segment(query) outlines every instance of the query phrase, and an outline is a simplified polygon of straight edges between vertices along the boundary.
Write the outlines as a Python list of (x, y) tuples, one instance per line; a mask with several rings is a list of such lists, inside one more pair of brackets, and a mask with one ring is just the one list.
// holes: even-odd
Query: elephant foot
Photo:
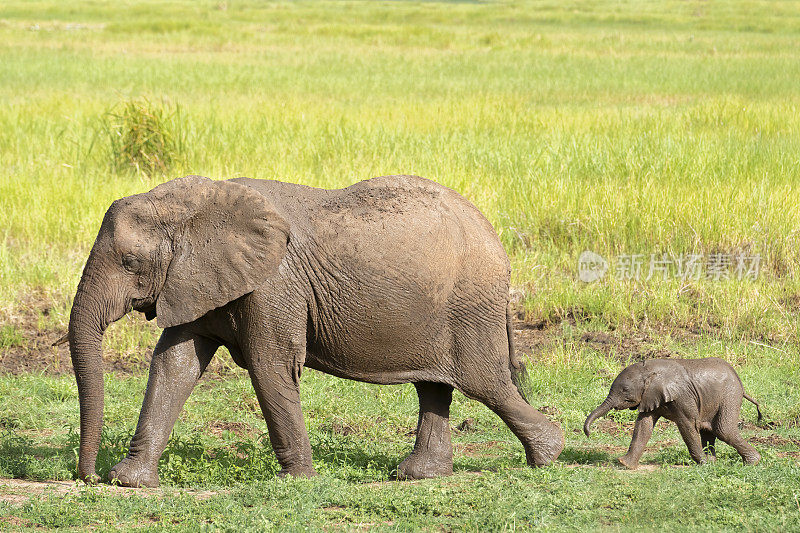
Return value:
[(101, 479), (93, 470), (94, 468), (93, 466), (91, 471), (83, 471), (79, 466), (79, 471), (78, 473), (79, 479), (87, 484), (93, 485), (99, 483)]
[(744, 464), (749, 465), (754, 465), (760, 462), (761, 456), (758, 452), (754, 452), (753, 454), (749, 454), (745, 456), (742, 457)]
[(565, 445), (565, 442), (562, 430), (558, 424), (548, 423), (541, 426), (537, 431), (535, 436), (531, 441), (529, 445), (525, 446), (527, 464), (532, 467), (540, 467), (547, 466), (559, 456)]
[(634, 461), (634, 460), (625, 456), (617, 458), (617, 462), (626, 468), (626, 469), (633, 470), (637, 469), (639, 465), (638, 460)]
[(442, 456), (431, 454), (421, 454), (413, 452), (397, 466), (397, 480), (404, 480), (426, 479), (430, 478), (453, 475), (453, 468), (452, 455), (446, 456)]
[(297, 478), (309, 478), (314, 477), (319, 475), (312, 466), (308, 465), (309, 466), (295, 466), (282, 468), (277, 475), (280, 478), (286, 478), (287, 476), (291, 476)]
[(154, 488), (159, 486), (159, 480), (156, 468), (149, 468), (135, 461), (129, 457), (125, 457), (122, 461), (112, 468), (109, 474), (109, 481), (113, 484), (117, 484), (127, 487), (145, 487)]

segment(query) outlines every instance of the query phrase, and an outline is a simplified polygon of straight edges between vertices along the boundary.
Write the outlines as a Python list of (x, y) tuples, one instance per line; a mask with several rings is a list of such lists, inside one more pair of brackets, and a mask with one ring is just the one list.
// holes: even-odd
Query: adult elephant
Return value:
[(563, 432), (526, 402), (515, 384), (519, 365), (513, 353), (508, 309), (509, 261), (491, 225), (474, 206), (450, 189), (416, 176), (377, 177), (340, 190), (326, 190), (268, 180), (238, 179), (220, 182), (192, 175), (114, 202), (106, 213), (80, 280), (70, 318), (68, 338), (79, 391), (81, 426), (78, 472), (80, 479), (96, 481), (95, 466), (103, 418), (102, 337), (107, 326), (133, 309), (142, 312), (164, 329), (153, 354), (144, 402), (128, 456), (111, 470), (109, 478), (127, 486), (158, 486), (157, 464), (181, 408), (219, 346), (227, 347), (238, 365), (248, 370), (268, 427), (270, 439), (284, 475), (314, 476), (310, 445), (300, 408), (299, 379), (305, 366), (341, 377), (379, 384), (414, 383), (421, 403), (415, 449), (398, 467), (399, 478), (425, 478), (453, 472), (448, 417), (453, 387), (497, 412), (523, 443), (529, 465), (547, 465), (563, 448)]

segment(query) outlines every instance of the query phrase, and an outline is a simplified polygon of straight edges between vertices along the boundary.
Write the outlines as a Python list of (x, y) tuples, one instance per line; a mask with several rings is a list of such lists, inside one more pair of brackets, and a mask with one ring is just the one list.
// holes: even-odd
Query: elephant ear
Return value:
[(287, 222), (274, 209), (266, 197), (247, 186), (228, 181), (217, 182), (198, 176), (189, 176), (168, 182), (153, 189), (149, 194), (160, 220), (164, 222), (167, 233), (171, 235), (172, 258), (167, 270), (165, 280), (156, 302), (157, 321), (160, 328), (166, 328), (190, 322), (219, 307), (254, 290), (276, 271), (286, 252), (289, 230)]
[(689, 377), (684, 368), (678, 365), (671, 366), (667, 368), (660, 368), (648, 375), (645, 379), (645, 384), (638, 410), (640, 412), (650, 412), (662, 406), (667, 403), (674, 401), (685, 395), (688, 391), (689, 382)]

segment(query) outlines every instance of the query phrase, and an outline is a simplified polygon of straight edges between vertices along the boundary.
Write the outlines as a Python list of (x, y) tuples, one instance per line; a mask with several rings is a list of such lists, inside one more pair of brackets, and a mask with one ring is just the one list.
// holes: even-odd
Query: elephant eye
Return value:
[(141, 261), (134, 254), (128, 253), (123, 255), (122, 262), (124, 268), (128, 271), (132, 273), (138, 273), (140, 269), (141, 265)]

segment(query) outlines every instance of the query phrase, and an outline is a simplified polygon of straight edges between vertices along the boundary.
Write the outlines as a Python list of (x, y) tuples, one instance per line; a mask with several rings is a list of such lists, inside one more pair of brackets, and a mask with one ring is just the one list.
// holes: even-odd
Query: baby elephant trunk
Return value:
[(605, 416), (612, 408), (612, 403), (609, 395), (594, 411), (592, 411), (586, 419), (584, 425), (584, 432), (587, 437), (590, 435), (590, 427), (593, 422), (598, 418)]

